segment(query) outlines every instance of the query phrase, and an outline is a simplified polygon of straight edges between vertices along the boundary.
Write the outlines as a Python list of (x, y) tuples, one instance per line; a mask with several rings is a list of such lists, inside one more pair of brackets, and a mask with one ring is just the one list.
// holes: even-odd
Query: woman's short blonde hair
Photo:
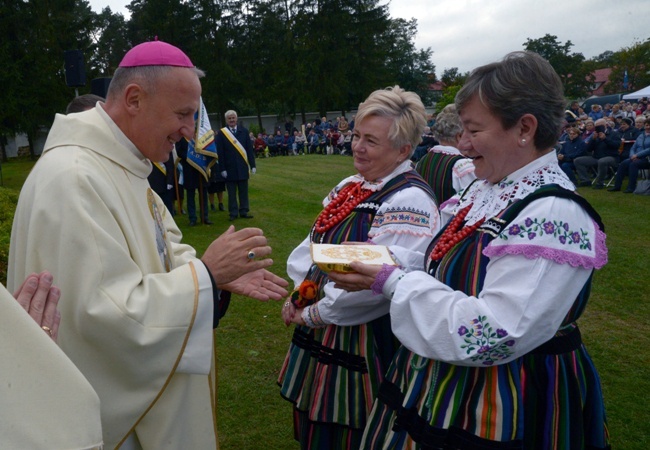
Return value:
[(419, 96), (413, 92), (407, 91), (396, 85), (388, 88), (372, 92), (366, 100), (359, 105), (355, 123), (360, 124), (365, 118), (373, 116), (388, 117), (394, 119), (388, 133), (388, 137), (394, 148), (399, 148), (406, 144), (411, 146), (411, 156), (420, 142), (427, 120), (425, 108)]

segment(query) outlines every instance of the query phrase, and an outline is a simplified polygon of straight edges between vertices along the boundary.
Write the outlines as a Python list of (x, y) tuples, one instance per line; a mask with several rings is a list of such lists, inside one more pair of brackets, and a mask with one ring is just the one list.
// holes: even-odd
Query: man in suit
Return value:
[(171, 214), (174, 215), (174, 194), (173, 190), (174, 182), (174, 161), (173, 152), (171, 152), (167, 161), (163, 163), (157, 162), (153, 162), (153, 167), (151, 172), (148, 177), (148, 180), (151, 187), (161, 198), (163, 202)]
[(185, 138), (181, 138), (175, 145), (177, 154), (181, 161), (183, 172), (183, 187), (187, 193), (187, 209), (190, 227), (197, 225), (196, 194), (198, 191), (199, 197), (199, 215), (203, 224), (208, 225), (214, 224), (208, 219), (208, 193), (206, 187), (207, 182), (202, 179), (203, 175), (194, 167), (190, 164), (187, 157), (188, 147), (188, 142)]
[(251, 140), (247, 129), (237, 124), (237, 112), (230, 110), (225, 113), (226, 127), (222, 128), (217, 135), (216, 140), (217, 151), (219, 160), (219, 170), (226, 181), (226, 188), (228, 195), (228, 208), (231, 222), (238, 217), (247, 218), (254, 218), (249, 214), (248, 181), (251, 173), (256, 174), (255, 157)]

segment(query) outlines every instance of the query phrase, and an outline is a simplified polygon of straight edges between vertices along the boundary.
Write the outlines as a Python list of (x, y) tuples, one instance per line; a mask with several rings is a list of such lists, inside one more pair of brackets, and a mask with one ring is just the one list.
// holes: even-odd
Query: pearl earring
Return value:
[(522, 143), (523, 146), (526, 142), (526, 139), (522, 139), (521, 143)]

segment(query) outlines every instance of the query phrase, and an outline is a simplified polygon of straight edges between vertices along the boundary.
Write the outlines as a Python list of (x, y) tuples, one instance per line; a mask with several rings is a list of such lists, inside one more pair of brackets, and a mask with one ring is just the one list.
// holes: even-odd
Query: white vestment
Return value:
[(2, 363), (0, 374), (0, 448), (7, 450), (53, 450), (96, 449), (101, 448), (102, 440), (100, 420), (99, 399), (85, 378), (53, 341), (32, 319), (4, 287), (0, 285), (0, 356)]
[(99, 395), (104, 441), (108, 449), (119, 446), (126, 440), (139, 443), (145, 449), (216, 449), (215, 385), (213, 355), (213, 290), (208, 272), (191, 247), (180, 244), (181, 234), (159, 197), (149, 187), (147, 179), (152, 166), (104, 112), (100, 104), (90, 111), (66, 116), (57, 115), (40, 158), (22, 189), (12, 228), (8, 283), (10, 289), (20, 284), (28, 274), (49, 269), (62, 292), (59, 308), (62, 314), (59, 338), (61, 348), (81, 371)]

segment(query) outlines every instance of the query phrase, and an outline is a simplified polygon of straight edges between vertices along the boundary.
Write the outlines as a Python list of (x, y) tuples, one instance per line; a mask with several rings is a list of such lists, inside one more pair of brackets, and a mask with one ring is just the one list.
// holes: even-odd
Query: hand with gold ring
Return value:
[(20, 287), (14, 292), (14, 296), (18, 302), (28, 313), (41, 328), (56, 342), (58, 334), (58, 330), (61, 317), (57, 307), (60, 296), (60, 291), (58, 287), (52, 285), (53, 277), (49, 272), (45, 271), (40, 274), (32, 274), (28, 276)]

